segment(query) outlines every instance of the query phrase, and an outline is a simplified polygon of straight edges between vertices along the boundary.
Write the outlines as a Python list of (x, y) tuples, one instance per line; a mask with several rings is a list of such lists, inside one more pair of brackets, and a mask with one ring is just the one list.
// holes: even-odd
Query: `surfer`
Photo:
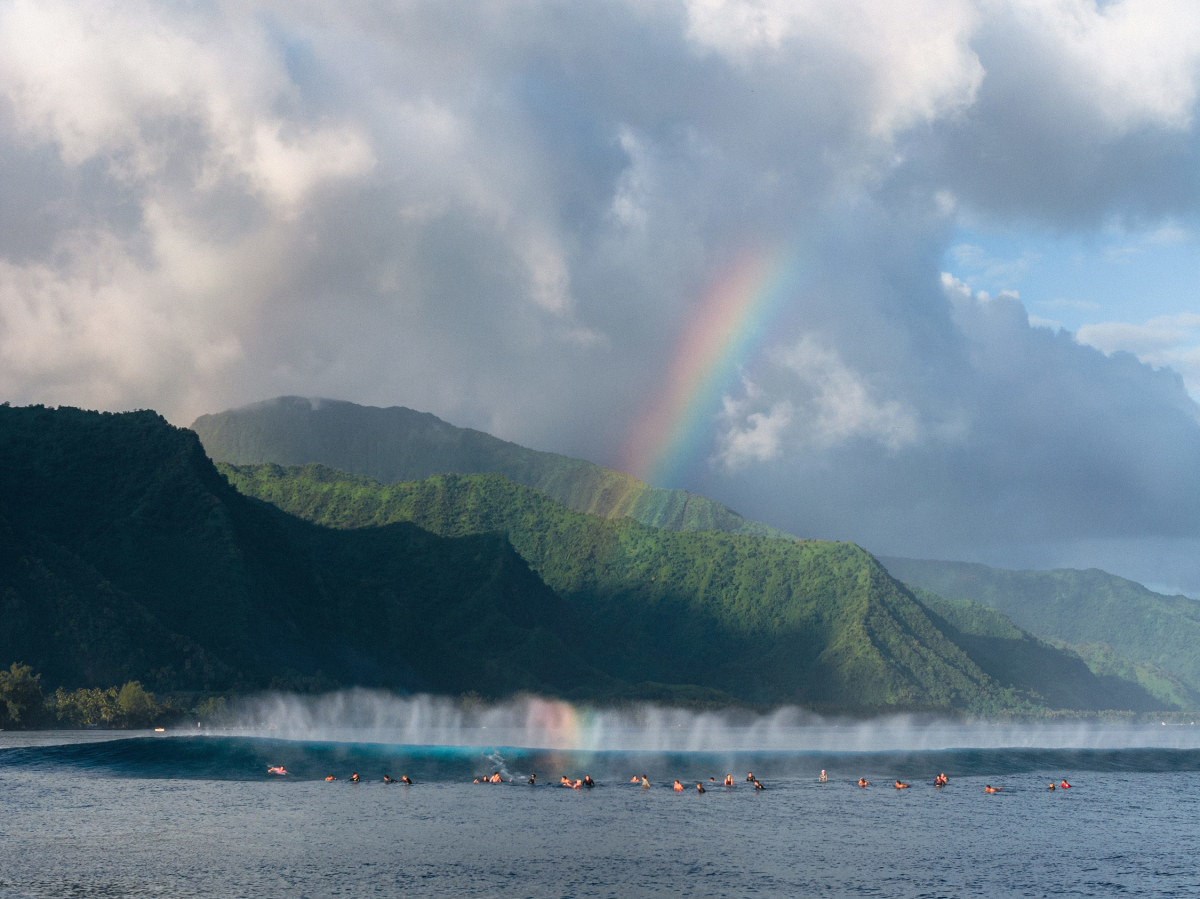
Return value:
[(400, 781), (406, 785), (412, 785), (413, 782), (406, 774), (401, 777)]
[(748, 772), (746, 779), (746, 782), (752, 782), (756, 779), (755, 778), (752, 772)]
[(643, 774), (641, 777), (641, 784), (643, 789), (649, 789), (651, 785), (648, 779), (647, 775)]
[(357, 784), (360, 780), (359, 774), (357, 772), (353, 772), (350, 778), (350, 782)]
[(985, 793), (997, 793), (1001, 791), (1003, 787), (994, 787), (990, 785), (985, 785)]
[(825, 769), (822, 769), (819, 776), (819, 783), (827, 783), (827, 775)]
[(860, 788), (864, 788), (869, 786), (869, 781), (866, 780), (865, 777), (860, 777), (857, 784)]
[(638, 775), (634, 775), (629, 781), (631, 784), (635, 784), (640, 783), (641, 779)]
[(734, 786), (732, 774), (727, 774), (724, 779), (724, 786), (730, 787)]
[(536, 775), (535, 774), (531, 774), (527, 782), (530, 785), (536, 785), (535, 780)]
[(593, 779), (589, 775), (585, 775), (583, 779), (582, 784), (589, 789), (595, 786)]
[(336, 776), (332, 775), (328, 775), (323, 779), (327, 782), (333, 782), (337, 780)]
[(1056, 790), (1056, 786), (1054, 782), (1050, 782), (1048, 789), (1050, 791), (1054, 791)]
[(763, 785), (755, 778), (753, 781), (754, 787), (756, 791), (761, 791), (765, 789)]
[(386, 784), (393, 784), (397, 782), (396, 780), (392, 779), (386, 772), (383, 776), (383, 782)]
[(268, 773), (274, 775), (282, 776), (288, 773), (284, 765), (280, 765), (276, 766), (272, 766), (267, 769)]
[(676, 792), (682, 792), (683, 788), (681, 783), (679, 780), (675, 780), (673, 786), (673, 790)]
[(696, 785), (697, 792), (702, 794), (706, 792), (706, 790), (702, 784), (698, 782)]
[(491, 783), (501, 783), (502, 781), (501, 774), (496, 770), (491, 777), (487, 779)]
[(1071, 785), (1064, 779), (1060, 782), (1060, 789), (1070, 789)]
[(910, 784), (901, 781), (897, 779), (894, 784), (894, 785), (897, 790), (910, 788)]
[(936, 787), (940, 787), (944, 786), (948, 783), (948, 779), (944, 772), (940, 772), (935, 778), (934, 784)]

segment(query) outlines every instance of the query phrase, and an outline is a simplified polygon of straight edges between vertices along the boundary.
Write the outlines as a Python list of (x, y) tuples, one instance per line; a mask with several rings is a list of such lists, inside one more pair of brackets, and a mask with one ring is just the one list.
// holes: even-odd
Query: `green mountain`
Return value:
[[(387, 485), (317, 465), (288, 468), (273, 465), (221, 467), (239, 489), (304, 518), (334, 527), (363, 528), (407, 520), (444, 536), (501, 531), (542, 579), (572, 604), (596, 638), (585, 652), (589, 662), (627, 681), (692, 682), (756, 702), (797, 702), (859, 708), (958, 708), (984, 712), (1036, 706), (1149, 709), (1157, 704), (1135, 684), (1101, 681), (1077, 658), (1041, 643), (1008, 624), (1006, 632), (980, 635), (948, 613), (933, 615), (867, 553), (853, 544), (761, 538), (710, 531), (682, 533), (649, 527), (631, 520), (606, 520), (568, 510), (542, 493), (496, 476), (437, 476), (422, 481)], [(1016, 665), (1005, 665), (1003, 647), (1013, 648)], [(985, 657), (986, 669), (972, 657), (973, 650)]]
[[(473, 430), (454, 427), (433, 416), (403, 408), (378, 409), (345, 402), (287, 397), (199, 418), (193, 426), (213, 459), (239, 464), (269, 462), (292, 466), (314, 462), (388, 483), (447, 473), (497, 473), (520, 485), (536, 488), (573, 510), (613, 518), (629, 517), (646, 525), (671, 530), (717, 530), (735, 534), (794, 539), (776, 529), (748, 521), (720, 504), (680, 491), (655, 489), (626, 475), (587, 462), (527, 449)], [(1101, 617), (1109, 630), (1098, 628), (1089, 641), (1068, 641), (1059, 647), (1087, 660), (1095, 674), (1120, 694), (1119, 680), (1142, 686), (1167, 706), (1196, 707), (1199, 695), (1195, 681), (1180, 677), (1177, 667), (1160, 667), (1145, 657), (1128, 658), (1115, 648), (1126, 625), (1118, 606)], [(1001, 683), (1026, 684), (1017, 660), (1023, 652), (1015, 651), (1006, 667), (1004, 652), (994, 651)], [(1038, 636), (1028, 639), (1062, 643), (1055, 629), (1043, 630), (1038, 619), (1017, 619), (1020, 625)], [(984, 645), (964, 630), (957, 637), (974, 652), (985, 652)], [(1042, 695), (1078, 696), (1080, 691), (1065, 685), (1058, 690), (1048, 686)], [(892, 560), (896, 576), (906, 581), (898, 566), (902, 560)], [(1095, 685), (1078, 688), (1090, 696)]]
[(573, 510), (607, 518), (629, 517), (654, 527), (670, 530), (718, 530), (736, 534), (789, 537), (774, 528), (745, 519), (721, 504), (684, 491), (654, 488), (630, 476), (582, 460), (525, 448), (479, 431), (453, 426), (430, 414), (401, 407), (379, 408), (332, 400), (284, 397), (198, 418), (192, 425), (212, 460), (238, 465), (271, 462), (283, 465), (322, 464), (341, 471), (364, 475), (382, 483), (423, 479), (436, 474), (498, 473), (517, 484), (538, 489)]
[(270, 686), (309, 688), (355, 684), (496, 695), (523, 689), (587, 695), (610, 687), (610, 679), (584, 663), (572, 647), (581, 638), (573, 611), (538, 579), (500, 534), (444, 539), (405, 523), (363, 531), (330, 530), (304, 522), (236, 492), (209, 461), (194, 433), (172, 427), (155, 413), (102, 414), (71, 409), (15, 408), (0, 405), (0, 657), (33, 665), (50, 687), (107, 685), (136, 679), (156, 690), (236, 690)]
[[(115, 414), (2, 406), (0, 410), (0, 658), (31, 664), (50, 686), (90, 686), (139, 680), (154, 690), (236, 691), (271, 686), (306, 690), (352, 684), (496, 696), (524, 689), (574, 698), (789, 702), (840, 710), (910, 709), (1033, 710), (1049, 706), (1146, 708), (1150, 699), (1121, 680), (1123, 660), (1113, 657), (1108, 681), (994, 616), (981, 633), (977, 613), (929, 596), (923, 606), (870, 555), (854, 545), (650, 527), (632, 520), (582, 514), (499, 476), (443, 476), (391, 486), (321, 468), (225, 468), (242, 489), (290, 509), (294, 515), (237, 491), (205, 455), (194, 433), (172, 427), (154, 412)], [(1005, 650), (1013, 641), (1029, 643), (1022, 676), (1005, 667)], [(1054, 671), (1053, 689), (1029, 671)]]
[(1146, 708), (1146, 694), (1154, 697), (1154, 706), (1161, 708), (1200, 708), (1200, 696), (1178, 682), (1145, 677), (1138, 667), (1109, 650), (1106, 656), (1093, 648), (1043, 640), (1016, 626), (1004, 614), (968, 599), (948, 600), (923, 588), (912, 588), (916, 597), (927, 608), (944, 633), (992, 677), (1019, 690), (1036, 695), (1053, 708), (1087, 709), (1103, 706), (1132, 709)]
[(944, 597), (968, 598), (1001, 612), (1022, 628), (1071, 647), (1102, 674), (1136, 681), (1150, 691), (1176, 705), (1195, 708), (1200, 691), (1200, 603), (1184, 596), (1159, 595), (1139, 584), (1095, 569), (1083, 570), (1016, 571), (991, 568), (979, 564), (888, 558), (882, 560), (892, 574), (909, 584), (918, 585)]

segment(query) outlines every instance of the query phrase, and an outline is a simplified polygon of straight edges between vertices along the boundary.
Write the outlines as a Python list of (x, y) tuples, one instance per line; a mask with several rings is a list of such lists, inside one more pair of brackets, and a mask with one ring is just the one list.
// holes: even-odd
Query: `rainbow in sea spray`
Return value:
[(743, 252), (722, 270), (680, 335), (673, 351), (664, 386), (641, 408), (622, 453), (621, 469), (648, 483), (670, 487), (689, 473), (709, 448), (710, 425), (725, 393), (729, 390), (743, 368), (762, 348), (799, 275), (800, 266), (795, 255), (780, 249), (760, 249)]

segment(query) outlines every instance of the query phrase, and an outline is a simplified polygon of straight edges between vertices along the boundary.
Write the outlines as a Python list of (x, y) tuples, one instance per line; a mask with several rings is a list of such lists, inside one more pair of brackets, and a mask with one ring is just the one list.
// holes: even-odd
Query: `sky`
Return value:
[(524, 444), (621, 468), (660, 486), (688, 488), (800, 536), (852, 540), (878, 554), (975, 561), (1011, 568), (1100, 567), (1164, 590), (1200, 596), (1200, 216), (1200, 7), (1191, 0), (636, 0), (513, 0), (80, 2), (0, 0), (0, 400), (112, 410), (153, 408), (181, 427), (203, 414), (286, 394), (411, 407)]

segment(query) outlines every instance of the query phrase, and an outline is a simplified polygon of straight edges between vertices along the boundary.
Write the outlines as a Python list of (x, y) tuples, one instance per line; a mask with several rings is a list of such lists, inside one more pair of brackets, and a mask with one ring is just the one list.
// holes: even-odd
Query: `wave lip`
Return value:
[[(818, 770), (829, 768), (831, 779), (860, 771), (925, 780), (944, 770), (953, 778), (1006, 776), (1052, 772), (1172, 773), (1200, 771), (1200, 749), (1146, 748), (1004, 748), (879, 751), (602, 751), (550, 750), (502, 745), (469, 747), (421, 746), (366, 742), (303, 741), (247, 736), (207, 736), (145, 737), (96, 742), (0, 749), (0, 771), (24, 769), (150, 779), (191, 779), (290, 783), (323, 780), (330, 774), (344, 781), (356, 770), (366, 782), (382, 781), (384, 773), (397, 779), (406, 774), (419, 784), (465, 783), (499, 769), (506, 780), (522, 781), (535, 772), (543, 783), (564, 773), (589, 774), (608, 784), (626, 784), (632, 772), (675, 772), (699, 779), (750, 770), (765, 772), (777, 783), (811, 781)], [(282, 763), (290, 773), (285, 777), (271, 777), (266, 769)]]

